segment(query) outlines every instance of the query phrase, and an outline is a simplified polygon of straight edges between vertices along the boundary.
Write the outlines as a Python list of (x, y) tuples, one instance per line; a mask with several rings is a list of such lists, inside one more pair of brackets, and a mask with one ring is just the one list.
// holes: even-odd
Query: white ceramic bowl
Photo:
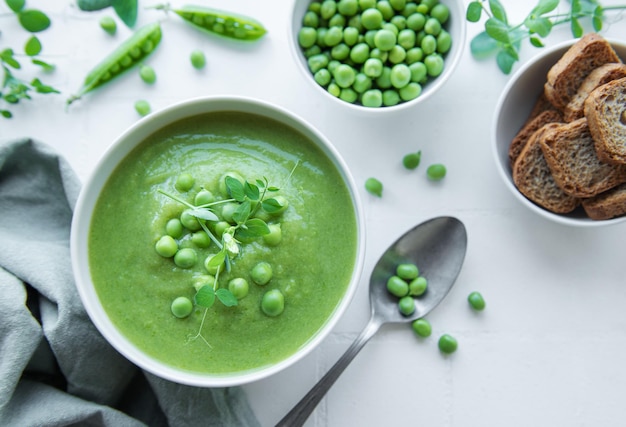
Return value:
[[(71, 254), (75, 279), (81, 299), (92, 321), (102, 334), (121, 354), (140, 367), (165, 379), (184, 384), (207, 387), (221, 387), (243, 384), (269, 376), (291, 365), (314, 349), (333, 328), (351, 301), (357, 287), (364, 259), (364, 218), (358, 191), (345, 163), (330, 142), (307, 122), (287, 111), (274, 105), (247, 98), (237, 97), (211, 97), (195, 99), (177, 104), (143, 118), (117, 139), (101, 159), (80, 193), (73, 219), (71, 237)], [(88, 237), (92, 215), (100, 193), (109, 176), (130, 151), (156, 131), (169, 124), (184, 118), (216, 111), (237, 111), (264, 116), (285, 124), (299, 131), (316, 144), (332, 161), (342, 176), (351, 195), (357, 224), (356, 255), (351, 279), (343, 298), (321, 329), (294, 354), (275, 364), (252, 371), (223, 375), (200, 374), (175, 368), (148, 356), (124, 336), (113, 324), (107, 315), (96, 293), (90, 273), (88, 258)]]
[[(512, 177), (512, 171), (509, 163), (508, 152), (510, 143), (525, 122), (538, 96), (542, 92), (548, 71), (570, 47), (574, 44), (576, 40), (570, 40), (546, 49), (519, 68), (506, 85), (496, 106), (492, 129), (492, 149), (495, 159), (497, 169), (506, 186), (523, 205), (539, 215), (552, 221), (570, 226), (585, 227), (593, 227), (610, 225), (626, 221), (626, 216), (605, 220), (593, 220), (587, 217), (581, 207), (568, 214), (557, 214), (547, 210), (526, 198), (515, 186)], [(626, 43), (622, 41), (609, 40), (615, 51), (622, 59), (626, 60)]]
[(302, 25), (303, 16), (312, 0), (294, 0), (289, 37), (291, 49), (299, 68), (302, 72), (305, 80), (315, 87), (322, 97), (333, 103), (337, 103), (355, 111), (363, 111), (376, 113), (397, 111), (412, 107), (425, 101), (441, 88), (447, 82), (459, 63), (465, 46), (466, 29), (465, 10), (464, 2), (460, 0), (441, 0), (450, 10), (449, 20), (445, 25), (446, 30), (450, 33), (452, 40), (451, 49), (444, 55), (444, 70), (439, 76), (430, 79), (422, 88), (421, 94), (415, 99), (392, 106), (384, 107), (365, 107), (359, 104), (351, 103), (340, 99), (332, 95), (315, 81), (311, 72), (308, 67), (306, 59), (298, 43), (298, 33)]

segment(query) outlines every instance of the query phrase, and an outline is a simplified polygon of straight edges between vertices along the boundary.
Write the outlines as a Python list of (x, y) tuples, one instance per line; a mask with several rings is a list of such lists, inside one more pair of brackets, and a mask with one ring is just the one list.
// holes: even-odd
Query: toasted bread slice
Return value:
[(614, 165), (603, 162), (598, 158), (586, 118), (582, 118), (573, 122), (559, 125), (540, 140), (541, 147), (547, 162), (557, 184), (566, 193), (574, 197), (583, 198), (592, 197), (622, 183), (626, 182), (626, 165)]
[(584, 105), (584, 110), (589, 126), (590, 131), (595, 141), (595, 147), (599, 158), (608, 163), (626, 165), (626, 77), (611, 81), (597, 88), (591, 92)]
[(619, 63), (621, 60), (608, 42), (598, 34), (590, 33), (584, 36), (568, 49), (565, 53), (547, 73), (547, 81), (544, 86), (544, 92), (547, 99), (556, 107), (561, 110), (565, 108), (575, 94), (582, 83), (593, 70), (607, 63)]
[(532, 108), (527, 121), (532, 119), (536, 117), (543, 112), (551, 110), (556, 111), (561, 111), (549, 102), (551, 101), (546, 98), (544, 90), (542, 90)]
[(568, 195), (556, 184), (542, 151), (540, 144), (540, 139), (554, 127), (560, 125), (553, 123), (545, 125), (532, 134), (515, 161), (512, 172), (514, 184), (523, 195), (538, 205), (555, 213), (568, 213), (574, 210), (580, 203), (579, 199)]
[(585, 211), (590, 218), (597, 220), (602, 220), (614, 218), (619, 216), (626, 215), (626, 184), (621, 184), (592, 198), (583, 200), (582, 204)]
[(510, 164), (513, 165), (517, 157), (531, 136), (535, 132), (544, 125), (550, 123), (563, 122), (561, 113), (555, 110), (545, 110), (532, 119), (528, 120), (516, 135), (512, 141), (509, 148), (509, 156)]
[(565, 122), (570, 122), (578, 119), (584, 117), (584, 102), (592, 91), (598, 87), (603, 85), (613, 80), (620, 79), (626, 77), (626, 64), (620, 63), (609, 63), (601, 66), (592, 71), (583, 82), (576, 93), (564, 109), (563, 115)]

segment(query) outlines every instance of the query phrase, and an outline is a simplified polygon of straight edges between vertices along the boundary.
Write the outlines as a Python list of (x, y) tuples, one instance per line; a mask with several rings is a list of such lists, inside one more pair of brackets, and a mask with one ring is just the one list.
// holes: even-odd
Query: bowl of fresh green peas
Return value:
[(420, 103), (436, 92), (452, 75), (461, 57), (465, 36), (465, 23), (462, 1), (441, 0), (296, 0), (293, 9), (290, 39), (293, 53), (306, 80), (312, 83), (326, 97), (358, 110), (393, 111)]

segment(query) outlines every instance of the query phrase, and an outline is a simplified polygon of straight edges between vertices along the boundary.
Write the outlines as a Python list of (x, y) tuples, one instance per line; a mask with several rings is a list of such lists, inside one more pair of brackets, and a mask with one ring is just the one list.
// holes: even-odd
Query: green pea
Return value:
[(307, 59), (312, 56), (322, 53), (322, 51), (321, 47), (317, 45), (314, 45), (304, 50), (304, 55)]
[(362, 104), (366, 107), (380, 107), (382, 104), (382, 92), (377, 89), (370, 89), (362, 94)]
[(192, 281), (192, 285), (195, 291), (199, 291), (202, 287), (207, 286), (213, 287), (215, 283), (215, 277), (211, 275), (205, 274), (200, 274), (202, 275), (195, 276)]
[(421, 31), (424, 27), (426, 22), (426, 18), (424, 14), (416, 12), (411, 15), (407, 18), (407, 27), (415, 32)]
[(430, 15), (437, 20), (441, 24), (445, 24), (447, 21), (449, 17), (450, 13), (449, 8), (444, 4), (443, 3), (439, 3), (439, 4), (434, 5), (430, 11)]
[(399, 89), (399, 93), (400, 97), (403, 101), (409, 101), (416, 98), (421, 94), (422, 88), (420, 84), (415, 82), (410, 82), (405, 86)]
[(373, 195), (380, 197), (382, 197), (383, 189), (383, 184), (377, 179), (373, 177), (369, 177), (365, 182), (365, 188), (367, 192)]
[(399, 64), (404, 62), (406, 57), (406, 52), (404, 48), (403, 47), (399, 45), (395, 45), (389, 52), (388, 61), (393, 64)]
[(317, 39), (317, 32), (315, 28), (304, 26), (299, 30), (298, 35), (298, 42), (300, 46), (304, 48), (308, 48), (312, 46), (316, 43)]
[(139, 70), (139, 73), (141, 78), (145, 83), (150, 84), (154, 84), (156, 81), (156, 74), (154, 70), (151, 66), (146, 65), (142, 65)]
[(248, 281), (243, 278), (232, 278), (228, 283), (228, 290), (239, 300), (243, 298), (248, 295), (249, 291), (249, 286)]
[(197, 255), (196, 251), (190, 248), (183, 248), (178, 250), (174, 256), (174, 262), (178, 267), (186, 269), (193, 267), (197, 262)]
[(303, 24), (305, 27), (309, 27), (316, 28), (319, 26), (319, 15), (313, 11), (309, 10), (305, 14), (303, 18)]
[(339, 13), (345, 16), (352, 16), (356, 14), (359, 8), (357, 0), (339, 0), (337, 5), (337, 9)]
[(202, 248), (208, 248), (211, 244), (211, 240), (207, 233), (203, 230), (200, 230), (193, 233), (191, 239), (192, 243), (196, 245), (197, 247)]
[(372, 87), (372, 79), (364, 73), (357, 73), (352, 87), (356, 93), (362, 93), (368, 90)]
[(344, 29), (343, 34), (343, 40), (346, 45), (351, 46), (355, 45), (358, 41), (359, 32), (358, 28), (352, 27), (348, 27)]
[(395, 11), (401, 11), (405, 8), (407, 1), (405, 0), (389, 0), (389, 2), (392, 7)]
[(398, 307), (401, 314), (405, 316), (409, 316), (413, 314), (414, 313), (416, 308), (414, 299), (410, 296), (405, 296), (401, 298), (400, 298), (398, 302)]
[(341, 93), (341, 87), (336, 84), (335, 82), (331, 82), (328, 86), (327, 90), (329, 94), (333, 95), (331, 96), (339, 97)]
[(171, 218), (166, 224), (165, 228), (166, 234), (176, 239), (182, 237), (184, 231), (183, 226), (179, 218)]
[(395, 13), (388, 0), (379, 0), (376, 5), (376, 8), (383, 14), (383, 18), (388, 21), (393, 17)]
[(476, 310), (477, 311), (481, 311), (485, 309), (486, 304), (482, 294), (476, 291), (472, 291), (468, 296), (468, 301), (472, 309)]
[(379, 88), (384, 89), (388, 89), (392, 87), (391, 82), (390, 76), (391, 74), (391, 68), (383, 65), (383, 69), (381, 75), (377, 77), (375, 81)]
[(427, 71), (429, 76), (434, 77), (439, 76), (442, 72), (444, 68), (444, 60), (440, 55), (436, 54), (432, 54), (427, 56), (424, 60), (424, 64), (426, 65)]
[(332, 74), (339, 65), (341, 65), (341, 62), (336, 60), (330, 60), (327, 67), (328, 71)]
[(384, 63), (388, 58), (389, 54), (387, 51), (382, 51), (378, 48), (374, 48), (370, 50), (370, 58), (374, 59), (378, 59)]
[(273, 275), (273, 270), (270, 264), (263, 261), (258, 263), (254, 266), (250, 272), (250, 276), (253, 282), (259, 285), (265, 285), (272, 279)]
[(190, 210), (184, 210), (180, 216), (180, 221), (184, 227), (188, 230), (193, 231), (198, 231), (201, 227), (201, 226), (197, 218), (191, 214)]
[(169, 258), (173, 256), (177, 253), (178, 249), (178, 244), (172, 236), (168, 235), (164, 235), (157, 241), (155, 245), (155, 249), (158, 255), (163, 256), (161, 257)]
[(411, 78), (411, 72), (409, 68), (406, 64), (397, 64), (392, 67), (390, 78), (391, 84), (396, 88), (401, 88), (405, 86), (410, 82)]
[(396, 90), (388, 89), (384, 91), (383, 92), (383, 105), (388, 106), (393, 106), (399, 104), (401, 100), (400, 96)]
[(361, 42), (365, 42), (370, 48), (375, 48), (375, 38), (377, 31), (378, 30), (368, 30), (363, 37), (365, 39)]
[(213, 227), (215, 233), (217, 237), (221, 238), (225, 230), (226, 230), (231, 227), (231, 224), (226, 221), (218, 221)]
[(388, 292), (395, 296), (399, 298), (409, 295), (409, 284), (404, 280), (396, 275), (392, 275), (387, 281), (386, 285)]
[(438, 53), (443, 54), (447, 53), (450, 49), (451, 48), (452, 40), (450, 33), (444, 30), (442, 30), (437, 37), (437, 51)]
[(321, 54), (311, 56), (307, 61), (309, 69), (313, 74), (327, 66), (329, 62), (329, 58), (325, 54), (319, 53)]
[(404, 29), (400, 31), (397, 37), (397, 43), (406, 50), (412, 49), (415, 45), (416, 41), (416, 35), (414, 31), (409, 29)]
[(445, 354), (449, 354), (453, 353), (457, 350), (458, 344), (457, 340), (449, 334), (442, 334), (438, 341), (438, 346), (441, 352)]
[[(407, 25), (406, 23), (406, 19), (404, 16), (400, 15), (396, 15), (391, 19), (390, 23), (394, 25), (396, 28), (398, 32), (405, 29)], [(398, 33), (395, 34), (398, 35)]]
[(359, 5), (362, 11), (370, 8), (375, 8), (376, 6), (377, 0), (358, 0)]
[(206, 205), (215, 201), (215, 197), (212, 192), (206, 189), (203, 189), (198, 192), (194, 198), (194, 204), (197, 206), (201, 206)]
[(396, 268), (396, 275), (401, 278), (405, 280), (413, 280), (419, 276), (419, 271), (418, 267), (414, 264), (408, 263), (401, 263)]
[(361, 18), (360, 14), (353, 15), (355, 16), (350, 17), (347, 23), (347, 26), (355, 28), (359, 31), (363, 31), (364, 29), (363, 24), (362, 26)]
[(139, 100), (135, 102), (134, 107), (136, 111), (139, 115), (143, 117), (151, 113), (151, 107), (149, 103), (145, 100)]
[(425, 55), (429, 55), (435, 52), (437, 48), (436, 39), (434, 36), (429, 34), (430, 35), (425, 35), (421, 41), (421, 45), (420, 46), (422, 49)]
[(392, 23), (388, 22), (383, 24), (382, 29), (390, 31), (397, 37), (399, 33), (399, 29), (394, 25)]
[(321, 86), (327, 86), (330, 82), (332, 78), (332, 76), (330, 72), (329, 72), (327, 68), (323, 68), (319, 70), (314, 74), (314, 80)]
[(171, 311), (174, 316), (178, 318), (183, 318), (188, 317), (192, 313), (193, 309), (193, 304), (189, 298), (180, 296), (174, 299), (171, 304)]
[(415, 11), (418, 13), (420, 13), (425, 15), (429, 13), (429, 6), (425, 4), (419, 4)]
[(235, 222), (233, 217), (235, 213), (239, 207), (239, 204), (234, 202), (229, 202), (231, 203), (226, 203), (221, 206), (221, 215), (224, 221), (225, 221), (231, 224), (234, 224)]
[(419, 166), (421, 158), (421, 151), (417, 151), (419, 152), (410, 153), (406, 154), (403, 158), (402, 161), (405, 168), (411, 170), (415, 169)]
[(362, 64), (368, 59), (370, 51), (370, 46), (366, 43), (358, 43), (350, 49), (350, 54), (349, 56), (351, 60), (358, 64)]
[(284, 296), (281, 291), (277, 289), (273, 289), (268, 291), (263, 295), (261, 303), (262, 312), (271, 317), (279, 316), (284, 310), (285, 303)]
[(329, 28), (324, 37), (324, 41), (326, 46), (330, 47), (334, 46), (338, 44), (342, 41), (343, 37), (343, 32), (342, 27), (338, 26), (334, 26)]
[(116, 33), (117, 27), (116, 21), (111, 17), (109, 16), (104, 16), (100, 19), (99, 23), (100, 27), (106, 32), (111, 35), (113, 35)]
[(412, 322), (412, 328), (417, 336), (425, 338), (430, 336), (432, 332), (432, 328), (430, 323), (424, 318), (419, 318)]
[(192, 189), (195, 183), (195, 180), (191, 174), (187, 173), (181, 173), (177, 178), (175, 184), (175, 188), (180, 192), (186, 192)]
[(354, 82), (356, 75), (355, 70), (351, 66), (344, 64), (340, 64), (336, 69), (333, 74), (336, 83), (339, 87), (344, 88), (350, 87)]
[(368, 30), (376, 30), (382, 27), (383, 19), (383, 15), (380, 10), (374, 8), (370, 8), (363, 11), (361, 15), (361, 22), (364, 28)]
[(352, 103), (356, 102), (358, 100), (359, 94), (353, 89), (349, 87), (347, 88), (342, 88), (340, 93), (339, 98), (347, 102)]
[(329, 27), (337, 27), (344, 28), (346, 25), (346, 17), (340, 14), (341, 13), (336, 13), (328, 22)]
[(382, 74), (383, 70), (383, 63), (380, 59), (374, 58), (370, 58), (365, 61), (363, 68), (363, 73), (367, 76), (373, 78), (377, 78)]
[(202, 69), (205, 67), (206, 63), (206, 58), (204, 52), (200, 50), (193, 50), (190, 55), (190, 61), (192, 65), (195, 69)]
[(323, 19), (327, 20), (331, 18), (336, 12), (337, 8), (337, 3), (333, 0), (324, 0), (322, 3), (320, 11), (320, 15)]
[(435, 36), (436, 36), (440, 33), (442, 26), (441, 28), (441, 23), (436, 19), (431, 17), (427, 19), (424, 27), (424, 31), (428, 34)]
[(409, 294), (413, 296), (419, 296), (423, 295), (426, 291), (428, 286), (428, 282), (426, 278), (422, 276), (420, 276), (410, 281), (409, 285), (408, 283), (409, 289)]
[(426, 65), (422, 62), (415, 62), (409, 65), (409, 69), (411, 73), (411, 82), (420, 82), (427, 78), (428, 71)]
[(388, 51), (392, 49), (395, 45), (397, 40), (395, 34), (391, 31), (387, 29), (382, 29), (377, 31), (374, 38), (374, 42), (376, 47), (382, 51)]
[(338, 45), (334, 46), (331, 50), (331, 57), (334, 59), (339, 60), (343, 60), (347, 58), (350, 54), (351, 50), (349, 46), (347, 44), (343, 43), (339, 43)]
[(445, 176), (447, 171), (446, 170), (445, 166), (441, 164), (431, 164), (427, 169), (427, 175), (428, 179), (435, 181), (442, 180)]
[(277, 246), (282, 240), (282, 229), (280, 224), (268, 224), (268, 229), (269, 227), (270, 232), (262, 236), (264, 242), (269, 246)]

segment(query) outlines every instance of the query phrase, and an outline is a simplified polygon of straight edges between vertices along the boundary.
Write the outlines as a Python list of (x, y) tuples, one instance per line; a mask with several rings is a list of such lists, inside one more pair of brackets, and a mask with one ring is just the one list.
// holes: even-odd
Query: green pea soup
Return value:
[[(150, 136), (124, 158), (109, 178), (97, 200), (89, 228), (88, 257), (91, 276), (96, 292), (107, 315), (118, 330), (139, 349), (155, 359), (180, 370), (217, 375), (257, 370), (285, 359), (302, 347), (322, 328), (339, 304), (349, 285), (357, 258), (357, 221), (352, 197), (339, 171), (325, 153), (300, 132), (280, 122), (256, 114), (226, 111), (206, 113), (169, 124)], [(232, 308), (216, 303), (208, 310), (196, 306), (189, 317), (181, 319), (171, 314), (170, 305), (177, 297), (195, 298), (194, 281), (207, 273), (202, 261), (219, 250), (214, 242), (207, 248), (196, 246), (189, 233), (178, 239), (179, 246), (193, 248), (199, 259), (191, 268), (179, 268), (172, 259), (157, 255), (154, 244), (164, 234), (167, 221), (180, 216), (186, 206), (158, 192), (164, 191), (191, 202), (200, 189), (211, 190), (218, 200), (229, 196), (220, 193), (219, 182), (229, 172), (235, 172), (250, 182), (267, 179), (290, 204), (282, 214), (263, 218), (268, 224), (279, 223), (283, 235), (278, 245), (268, 245), (260, 238), (240, 243), (241, 253), (232, 260), (230, 271), (219, 273), (219, 286), (226, 289), (229, 279), (240, 277), (249, 281), (249, 293)], [(272, 289), (278, 289), (284, 294), (285, 308), (280, 316), (270, 317), (261, 310), (262, 295)], [(269, 284), (257, 285), (249, 278), (252, 267), (263, 260), (272, 266), (273, 274)], [(175, 181), (182, 172), (194, 177), (194, 186), (184, 193), (175, 189)]]

